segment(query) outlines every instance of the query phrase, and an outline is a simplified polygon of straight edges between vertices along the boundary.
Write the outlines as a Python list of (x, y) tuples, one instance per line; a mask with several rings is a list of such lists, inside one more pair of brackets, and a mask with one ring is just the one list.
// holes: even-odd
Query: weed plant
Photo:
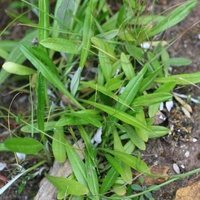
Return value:
[[(28, 116), (19, 119), (21, 129), (14, 133), (9, 127), (10, 137), (0, 143), (0, 151), (7, 151), (40, 157), (41, 161), (21, 172), (0, 189), (0, 195), (21, 176), (44, 165), (45, 162), (51, 163), (54, 159), (61, 163), (69, 160), (73, 173), (67, 178), (46, 175), (47, 179), (58, 189), (57, 199), (134, 199), (146, 197), (152, 198), (151, 191), (178, 179), (200, 171), (199, 169), (183, 174), (171, 177), (165, 182), (157, 186), (147, 188), (134, 185), (134, 171), (145, 175), (154, 176), (147, 165), (135, 151), (146, 150), (146, 142), (152, 138), (157, 138), (168, 134), (169, 130), (165, 127), (154, 124), (154, 117), (159, 109), (160, 103), (168, 101), (172, 99), (171, 91), (178, 85), (194, 84), (200, 82), (200, 72), (188, 74), (169, 75), (170, 66), (181, 66), (191, 64), (191, 61), (185, 58), (170, 58), (167, 49), (177, 38), (172, 41), (165, 41), (162, 37), (167, 30), (183, 20), (197, 4), (197, 0), (191, 0), (176, 6), (164, 13), (156, 15), (150, 10), (145, 1), (125, 0), (118, 5), (114, 5), (118, 11), (113, 10), (107, 1), (90, 0), (86, 1), (76, 0), (61, 0), (53, 1), (55, 5), (52, 14), (50, 10), (50, 0), (27, 1), (22, 0), (17, 4), (11, 3), (10, 7), (18, 5), (26, 11), (20, 14), (10, 11), (9, 15), (14, 19), (0, 34), (4, 36), (8, 27), (17, 20), (19, 25), (27, 27), (27, 31), (23, 39), (19, 41), (0, 41), (0, 56), (5, 60), (0, 73), (0, 84), (5, 83), (10, 76), (23, 79), (27, 76), (28, 84), (23, 87), (29, 90), (30, 98), (30, 105), (31, 109)], [(86, 145), (81, 150), (84, 158), (79, 157), (78, 148), (72, 146), (79, 141)], [(8, 112), (8, 117), (17, 120), (19, 117), (1, 104), (1, 109)], [(29, 13), (38, 19), (38, 23), (27, 17)], [(17, 89), (22, 92), (22, 87)], [(138, 193), (133, 192), (138, 189)]]

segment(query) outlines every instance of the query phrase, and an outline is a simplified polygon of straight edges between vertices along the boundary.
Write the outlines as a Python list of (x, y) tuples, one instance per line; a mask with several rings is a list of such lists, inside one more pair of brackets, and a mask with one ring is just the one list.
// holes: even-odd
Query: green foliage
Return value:
[[(200, 83), (199, 73), (169, 75), (169, 66), (175, 66), (179, 67), (193, 63), (185, 58), (170, 58), (167, 51), (168, 45), (166, 41), (155, 41), (154, 37), (183, 20), (198, 3), (194, 0), (185, 2), (174, 8), (166, 15), (155, 15), (146, 12), (145, 4), (137, 1), (124, 1), (118, 11), (113, 13), (107, 1), (103, 0), (78, 1), (63, 0), (55, 1), (55, 7), (54, 14), (50, 14), (49, 9), (50, 1), (39, 0), (37, 5), (24, 1), (29, 8), (38, 14), (38, 25), (23, 14), (10, 13), (15, 19), (33, 26), (18, 43), (10, 41), (0, 41), (0, 56), (6, 60), (0, 73), (0, 84), (4, 83), (10, 73), (17, 75), (26, 75), (30, 77), (28, 82), (30, 97), (35, 96), (31, 100), (32, 107), (28, 117), (22, 117), (21, 121), (23, 125), (16, 135), (0, 143), (0, 151), (7, 151), (38, 155), (41, 159), (45, 157), (49, 161), (51, 157), (62, 163), (68, 160), (73, 170), (69, 177), (55, 177), (46, 175), (47, 179), (58, 189), (57, 197), (61, 199), (70, 198), (74, 199), (84, 198), (97, 200), (103, 198), (120, 199), (127, 195), (136, 199), (152, 198), (150, 191), (154, 189), (132, 183), (134, 178), (132, 170), (148, 175), (152, 175), (147, 165), (142, 159), (139, 153), (135, 156), (136, 151), (145, 150), (148, 140), (166, 135), (170, 131), (165, 127), (154, 125), (154, 117), (159, 109), (159, 104), (172, 99), (171, 92), (176, 85)], [(37, 35), (39, 42), (35, 44), (30, 43)], [(29, 61), (30, 66), (22, 65), (25, 60)], [(5, 109), (14, 118), (18, 118), (15, 114)], [(132, 192), (136, 191), (141, 194), (129, 194), (130, 188)], [(84, 147), (77, 146), (81, 140)], [(148, 48), (144, 48), (144, 44), (148, 44)], [(48, 95), (49, 90), (52, 94)]]
[(36, 154), (44, 148), (44, 146), (38, 141), (32, 138), (11, 138), (4, 141), (5, 148), (6, 147), (9, 151), (22, 153), (27, 154)]
[[(141, 200), (145, 199), (154, 200), (153, 196), (152, 196), (151, 192), (146, 192), (147, 189), (148, 191), (148, 186), (147, 188), (144, 184), (143, 186), (144, 182), (144, 180), (141, 176), (139, 179), (141, 185), (137, 184), (133, 184), (130, 186), (132, 190), (136, 192), (140, 192), (144, 191), (144, 194), (139, 197), (132, 198), (135, 200)], [(149, 188), (154, 187), (154, 185), (152, 186)]]
[(74, 180), (67, 179), (62, 177), (55, 177), (47, 175), (46, 174), (46, 178), (58, 189), (58, 193), (57, 195), (58, 199), (63, 199), (70, 195), (80, 196), (88, 193), (88, 189), (85, 186)]

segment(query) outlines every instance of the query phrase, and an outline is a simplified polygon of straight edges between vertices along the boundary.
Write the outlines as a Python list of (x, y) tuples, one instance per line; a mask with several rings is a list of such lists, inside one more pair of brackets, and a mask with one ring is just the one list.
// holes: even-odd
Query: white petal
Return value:
[(91, 143), (96, 143), (97, 145), (101, 143), (102, 139), (101, 138), (102, 132), (102, 128), (99, 128), (91, 140)]
[(168, 100), (165, 104), (166, 107), (168, 112), (170, 112), (173, 106), (173, 101), (171, 99), (169, 102)]
[(18, 151), (16, 154), (18, 158), (19, 162), (24, 161), (26, 157), (26, 155), (22, 153), (18, 153)]
[(0, 171), (1, 171), (8, 165), (5, 163), (0, 162)]
[(161, 102), (159, 108), (159, 109), (161, 112), (164, 108), (164, 104), (165, 103)]
[(141, 47), (145, 49), (149, 49), (151, 46), (149, 42), (144, 42), (140, 44)]

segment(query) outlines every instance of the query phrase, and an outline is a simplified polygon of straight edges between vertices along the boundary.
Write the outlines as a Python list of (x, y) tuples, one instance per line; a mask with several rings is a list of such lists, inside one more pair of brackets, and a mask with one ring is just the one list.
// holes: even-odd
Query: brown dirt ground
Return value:
[[(143, 159), (151, 166), (157, 165), (163, 167), (167, 167), (169, 176), (170, 175), (176, 174), (172, 166), (175, 162), (179, 167), (182, 173), (200, 167), (200, 113), (200, 105), (192, 104), (193, 112), (192, 116), (193, 126), (191, 137), (199, 138), (198, 142), (181, 142), (177, 145), (176, 141), (170, 137), (166, 138), (150, 140), (147, 145), (147, 150), (143, 154)], [(200, 23), (193, 27), (196, 22), (200, 21), (200, 1), (197, 6), (185, 20), (165, 33), (166, 40), (168, 41), (179, 36), (179, 38), (169, 49), (171, 57), (183, 57), (190, 58), (193, 62), (190, 66), (178, 68), (174, 66), (172, 73), (189, 73), (199, 71), (200, 57), (199, 55), (200, 51)], [(193, 181), (200, 178), (196, 175), (180, 180), (163, 187), (152, 194), (156, 200), (170, 200), (174, 199), (176, 190), (184, 186), (186, 186)], [(0, 199), (14, 200), (15, 199), (32, 199), (26, 191), (37, 191), (38, 187), (39, 179), (30, 182), (22, 195), (17, 195), (18, 182), (12, 188), (12, 195), (10, 190), (3, 196)], [(200, 89), (198, 85), (196, 86), (190, 86), (178, 88), (177, 87), (176, 92), (182, 93), (196, 98), (200, 97)], [(5, 27), (9, 20), (4, 11), (7, 5), (4, 0), (0, 7), (0, 22), (1, 30)], [(183, 2), (182, 0), (167, 1), (161, 0), (159, 5), (158, 3), (156, 10), (159, 12), (175, 4)], [(21, 32), (16, 28), (11, 37), (14, 39), (21, 37)], [(186, 156), (185, 152), (189, 152), (189, 157)], [(184, 169), (180, 167), (184, 165)], [(1, 154), (1, 161), (3, 158)]]
[[(147, 146), (147, 149), (144, 155), (144, 159), (151, 165), (158, 165), (163, 167), (166, 166), (169, 168), (168, 175), (176, 174), (173, 168), (173, 164), (176, 163), (179, 167), (182, 173), (190, 170), (195, 169), (200, 167), (200, 104), (192, 104), (193, 108), (192, 121), (194, 122), (191, 137), (199, 138), (198, 142), (181, 142), (178, 146), (176, 141), (171, 138), (150, 140)], [(188, 66), (184, 67), (174, 67), (172, 71), (173, 74), (185, 73), (189, 73), (196, 72), (200, 70), (200, 55), (199, 57), (200, 49), (200, 0), (197, 6), (187, 18), (176, 26), (167, 31), (165, 36), (167, 41), (179, 37), (179, 38), (169, 49), (171, 57), (183, 57), (188, 58), (192, 60), (192, 64)], [(163, 187), (159, 191), (154, 192), (154, 196), (156, 200), (169, 200), (174, 199), (175, 193), (178, 189), (182, 187), (187, 185), (192, 182), (199, 181), (199, 176), (195, 175), (194, 176), (183, 179), (180, 180)], [(198, 98), (200, 95), (200, 91), (199, 84), (195, 86), (186, 86), (175, 89), (175, 91), (186, 95), (190, 95), (195, 98)], [(184, 1), (180, 0), (176, 0), (172, 1), (160, 1), (164, 3), (157, 6), (157, 11), (159, 12)], [(189, 151), (189, 157), (186, 156)], [(198, 22), (195, 26), (192, 25)], [(184, 165), (184, 168), (180, 167)], [(145, 158), (147, 156), (149, 158)]]

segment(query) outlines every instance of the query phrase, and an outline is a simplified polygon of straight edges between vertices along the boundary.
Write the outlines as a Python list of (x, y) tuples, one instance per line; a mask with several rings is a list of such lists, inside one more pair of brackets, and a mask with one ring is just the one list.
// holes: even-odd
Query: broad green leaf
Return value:
[(55, 158), (58, 162), (64, 162), (66, 159), (66, 149), (65, 151), (66, 145), (65, 147), (66, 140), (64, 136), (63, 127), (55, 127), (54, 132), (52, 144), (52, 148), (53, 154)]
[[(147, 65), (145, 65), (141, 71), (136, 75), (138, 76), (133, 77), (126, 86), (122, 93), (119, 97), (123, 100), (124, 100), (126, 104), (130, 105), (134, 99), (137, 94), (137, 93), (139, 90), (141, 82), (145, 73), (147, 69)], [(115, 106), (115, 108), (121, 110), (119, 111), (124, 111), (128, 108), (126, 106), (122, 104), (121, 105), (119, 101), (118, 101)]]
[(148, 73), (148, 76), (144, 78), (143, 79), (141, 83), (139, 91), (141, 92), (139, 93), (142, 93), (146, 90), (151, 89), (149, 88), (153, 87), (153, 85), (154, 81), (158, 74), (160, 69), (158, 69), (150, 73)]
[(3, 151), (9, 151), (8, 147), (7, 149), (4, 143), (0, 143), (0, 152)]
[(153, 131), (151, 132), (149, 132), (149, 138), (158, 138), (163, 136), (169, 133), (169, 129), (165, 127), (159, 126), (152, 126), (149, 128)]
[(107, 154), (105, 156), (108, 161), (111, 165), (121, 176), (126, 183), (131, 184), (132, 182), (132, 173), (129, 166), (125, 165), (123, 164), (125, 163), (121, 163), (113, 157), (111, 155)]
[(147, 25), (149, 26), (150, 24), (154, 25), (152, 24), (157, 23), (163, 20), (165, 17), (160, 15), (145, 15), (141, 16), (138, 16), (134, 18), (132, 18), (130, 22), (131, 24), (142, 25)]
[(61, 120), (60, 118), (56, 124), (56, 126), (68, 126), (66, 125), (70, 126), (81, 125), (91, 124), (91, 122), (83, 118), (82, 118), (75, 116), (64, 116), (66, 117), (62, 117)]
[[(62, 193), (64, 198), (66, 194), (69, 195), (74, 195), (78, 196), (83, 195), (88, 193), (88, 191), (87, 187), (86, 187), (80, 183), (74, 180), (69, 179), (61, 177), (57, 177), (48, 175), (46, 175), (46, 178), (58, 189), (60, 194)], [(60, 197), (61, 199), (61, 196)]]
[(7, 59), (8, 55), (9, 55), (4, 49), (0, 48), (0, 58)]
[(138, 191), (143, 191), (143, 189), (140, 185), (136, 184), (132, 184), (131, 187), (133, 190)]
[(172, 98), (172, 95), (169, 93), (159, 92), (155, 92), (151, 94), (146, 94), (136, 98), (136, 100), (135, 98), (132, 104), (133, 108), (135, 106), (148, 106), (159, 103), (164, 102)]
[[(38, 124), (36, 123), (32, 124), (28, 124), (22, 127), (20, 130), (25, 133), (37, 133), (41, 131), (38, 129)], [(44, 129), (45, 133), (47, 131), (53, 130), (56, 124), (56, 121), (48, 121), (50, 122), (45, 122), (44, 125)]]
[(168, 77), (166, 77), (156, 78), (155, 81), (159, 83), (174, 83), (178, 85), (183, 85), (192, 84), (199, 83), (200, 81), (200, 72), (195, 72), (197, 73), (183, 74), (172, 75)]
[(161, 103), (157, 103), (157, 104), (150, 105), (148, 108), (148, 115), (150, 118), (154, 117), (159, 110), (160, 104)]
[(83, 162), (78, 154), (78, 151), (82, 151), (81, 149), (79, 150), (77, 146), (75, 151), (75, 147), (72, 147), (67, 141), (66, 143), (66, 149), (67, 155), (69, 160), (75, 176), (78, 181), (79, 182), (84, 185), (87, 186), (87, 179), (86, 172), (86, 168)]
[(115, 38), (118, 34), (119, 30), (117, 29), (115, 30), (111, 30), (107, 32), (102, 33), (95, 36), (96, 37), (102, 39), (109, 40)]
[(153, 27), (149, 33), (147, 34), (149, 38), (150, 37), (154, 36), (160, 33), (182, 21), (191, 11), (196, 5), (197, 4), (197, 0), (191, 0), (193, 1), (188, 1), (184, 3), (179, 6), (166, 16), (163, 20), (159, 21), (157, 25)]
[(132, 152), (135, 150), (135, 146), (132, 141), (128, 140), (130, 141), (126, 141), (128, 142), (124, 145), (124, 152), (128, 154), (134, 153)]
[(92, 88), (93, 89), (98, 91), (111, 98), (125, 106), (127, 108), (129, 108), (129, 105), (118, 96), (113, 93), (113, 92), (109, 90), (104, 86), (98, 85), (100, 84), (96, 84), (89, 82), (81, 82), (82, 84)]
[(144, 150), (146, 149), (146, 146), (144, 141), (139, 137), (138, 136), (135, 132), (135, 131), (132, 127), (127, 125), (127, 126), (124, 127), (127, 129), (127, 132), (126, 132), (128, 136), (134, 145), (138, 147), (139, 149)]
[(161, 52), (161, 62), (162, 62), (164, 66), (163, 67), (164, 76), (166, 77), (169, 76), (170, 70), (170, 66), (171, 65), (167, 64), (167, 62), (170, 58), (169, 52), (168, 52), (167, 48), (160, 45), (159, 45), (157, 49), (158, 49), (158, 52)]
[(84, 109), (77, 101), (72, 95), (66, 88), (62, 83), (59, 78), (59, 77), (54, 74), (51, 69), (42, 62), (41, 61), (38, 57), (34, 55), (34, 53), (31, 49), (26, 47), (22, 45), (21, 44), (21, 49), (24, 54), (27, 58), (42, 74), (48, 81), (56, 87), (70, 99), (74, 104), (83, 109)]
[(122, 184), (116, 184), (113, 186), (113, 190), (116, 195), (117, 193), (117, 195), (122, 197), (123, 196), (126, 194), (127, 190), (126, 186)]
[(124, 152), (124, 148), (123, 147), (122, 142), (116, 129), (114, 128), (113, 132), (114, 138), (114, 150), (115, 150), (119, 151)]
[(40, 41), (40, 44), (45, 47), (59, 52), (62, 52), (70, 54), (79, 54), (80, 52), (80, 42), (71, 40), (70, 39), (58, 38), (46, 38), (48, 39), (44, 39)]
[(72, 18), (73, 12), (75, 8), (75, 4), (74, 0), (62, 0), (56, 11), (56, 15), (59, 27), (61, 27), (59, 28), (63, 30), (67, 30), (69, 29)]
[(129, 166), (138, 171), (145, 174), (150, 174), (150, 171), (147, 165), (141, 160), (140, 159), (122, 152), (110, 150), (108, 149), (102, 149), (101, 147), (101, 150), (113, 155), (120, 160)]
[[(20, 50), (20, 46), (19, 44), (15, 44), (13, 47), (12, 51), (11, 51), (6, 60), (7, 61), (16, 62), (14, 63), (22, 64), (26, 58), (25, 57), (21, 51)], [(24, 44), (30, 46), (31, 46), (31, 42), (29, 41), (32, 41), (34, 37), (38, 36), (37, 35), (37, 31), (33, 31), (27, 34), (26, 35), (20, 42), (20, 44)], [(11, 73), (9, 73), (3, 69), (1, 69), (0, 74), (0, 85), (5, 81), (10, 74)], [(7, 42), (6, 40), (5, 42)]]
[(183, 66), (191, 64), (193, 62), (189, 59), (185, 58), (171, 58), (167, 60), (164, 62), (164, 65), (179, 66)]
[(98, 57), (99, 57), (100, 66), (106, 80), (107, 81), (112, 77), (113, 73), (113, 66), (112, 68), (113, 63), (113, 59), (115, 59), (115, 55), (113, 50), (109, 44), (103, 40), (95, 37), (92, 37), (91, 40), (92, 42), (99, 51)]
[(130, 55), (140, 63), (144, 61), (144, 51), (143, 49), (136, 46), (131, 43), (127, 43), (126, 45), (126, 49)]
[(40, 142), (32, 138), (31, 138), (25, 137), (27, 138), (11, 138), (4, 141), (5, 147), (7, 148), (11, 151), (16, 152), (27, 154), (35, 154), (42, 150), (44, 147)]
[(123, 85), (123, 83), (121, 79), (123, 78), (120, 76), (117, 77), (111, 78), (110, 80), (106, 82), (105, 87), (107, 90), (108, 91), (114, 91), (119, 90), (119, 87), (120, 89)]
[(36, 70), (30, 68), (23, 65), (18, 64), (13, 62), (6, 62), (2, 65), (3, 69), (12, 74), (21, 75), (30, 75), (36, 73)]
[[(139, 127), (135, 127), (135, 135), (136, 133), (138, 137), (142, 140), (146, 142), (148, 141), (148, 134), (150, 132), (140, 127), (139, 129)], [(147, 125), (145, 114), (143, 108), (142, 110), (142, 106), (138, 111), (136, 115), (136, 119), (143, 122), (145, 126), (146, 125)]]
[(176, 83), (172, 82), (167, 82), (161, 85), (160, 86), (158, 89), (157, 88), (155, 92), (167, 92), (168, 93), (172, 91), (176, 85)]
[(132, 65), (129, 60), (127, 55), (122, 52), (121, 55), (120, 59), (122, 68), (128, 80), (131, 80), (135, 75), (135, 71)]
[(118, 176), (119, 176), (119, 173), (113, 168), (111, 168), (108, 172), (103, 180), (102, 184), (100, 188), (100, 194), (104, 194), (103, 195), (113, 186), (116, 181)]
[(124, 112), (119, 111), (114, 108), (104, 105), (90, 101), (85, 100), (81, 100), (84, 102), (95, 107), (100, 109), (101, 110), (118, 119), (124, 122), (125, 123), (129, 124), (136, 127), (142, 128), (148, 131), (152, 131), (144, 125), (144, 123), (138, 120), (134, 117)]
[(79, 111), (70, 113), (66, 113), (66, 116), (60, 118), (56, 124), (56, 126), (76, 125), (91, 124), (97, 127), (101, 127), (102, 125), (100, 121), (101, 121), (101, 117), (98, 112), (97, 112), (93, 110), (82, 110), (84, 111)]
[(11, 52), (17, 45), (18, 47), (18, 41), (10, 40), (1, 40), (0, 43), (0, 49), (4, 50), (6, 52)]

